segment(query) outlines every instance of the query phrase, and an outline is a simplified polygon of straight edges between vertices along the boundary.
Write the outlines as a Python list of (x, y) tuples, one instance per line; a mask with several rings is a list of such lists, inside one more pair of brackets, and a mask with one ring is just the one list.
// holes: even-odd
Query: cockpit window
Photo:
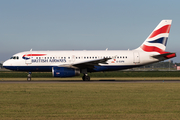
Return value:
[(9, 59), (19, 59), (19, 56), (13, 56)]

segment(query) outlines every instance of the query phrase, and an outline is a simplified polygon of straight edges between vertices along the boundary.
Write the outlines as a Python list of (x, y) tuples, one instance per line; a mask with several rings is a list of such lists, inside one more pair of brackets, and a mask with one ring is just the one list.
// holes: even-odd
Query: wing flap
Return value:
[(73, 64), (73, 66), (75, 66), (82, 69), (84, 68), (88, 68), (93, 69), (95, 65), (96, 66), (99, 66), (100, 62), (102, 64), (109, 64), (106, 62), (110, 59), (113, 59), (111, 58), (102, 58), (104, 59), (99, 59), (87, 61)]

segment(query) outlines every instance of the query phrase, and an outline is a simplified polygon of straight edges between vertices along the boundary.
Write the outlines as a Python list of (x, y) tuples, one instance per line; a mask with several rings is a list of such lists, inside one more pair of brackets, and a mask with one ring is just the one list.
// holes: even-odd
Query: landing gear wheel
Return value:
[(27, 81), (31, 81), (31, 77), (27, 77)]
[(85, 79), (86, 81), (90, 81), (90, 77), (88, 76), (86, 76)]

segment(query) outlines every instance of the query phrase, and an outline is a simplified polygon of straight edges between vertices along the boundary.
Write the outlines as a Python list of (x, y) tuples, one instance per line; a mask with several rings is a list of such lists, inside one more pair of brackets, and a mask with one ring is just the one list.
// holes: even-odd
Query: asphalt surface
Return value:
[(36, 80), (32, 81), (34, 80), (30, 81), (16, 80), (2, 80), (1, 79), (0, 84), (3, 83), (180, 83), (180, 80), (93, 80), (89, 81), (75, 80)]

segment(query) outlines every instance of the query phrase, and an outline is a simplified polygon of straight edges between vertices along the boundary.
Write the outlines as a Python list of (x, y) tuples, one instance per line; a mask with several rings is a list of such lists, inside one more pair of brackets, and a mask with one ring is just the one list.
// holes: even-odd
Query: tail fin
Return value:
[(149, 36), (147, 38), (142, 45), (138, 48), (136, 49), (138, 50), (142, 50), (146, 52), (157, 52), (161, 54), (164, 53), (166, 47), (167, 41), (169, 34), (172, 21), (173, 20), (162, 20)]

